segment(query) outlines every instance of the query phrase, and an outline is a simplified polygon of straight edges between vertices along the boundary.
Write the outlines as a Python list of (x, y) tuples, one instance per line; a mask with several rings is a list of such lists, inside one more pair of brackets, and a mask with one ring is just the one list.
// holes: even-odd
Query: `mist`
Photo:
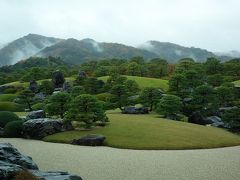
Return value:
[(0, 44), (4, 44), (30, 33), (40, 34), (47, 36), (63, 38), (74, 38), (78, 39), (91, 38), (99, 42), (116, 42), (136, 46), (150, 40), (155, 40), (163, 42), (170, 42), (189, 47), (194, 46), (216, 52), (235, 50), (240, 50), (240, 38), (239, 34), (240, 24), (238, 20), (240, 17), (240, 1), (236, 0), (220, 1), (222, 0), (198, 0), (194, 1), (188, 0), (172, 0), (168, 1), (160, 0), (145, 0), (141, 1), (133, 0), (124, 0), (120, 1), (108, 0), (104, 0), (100, 1), (94, 0), (85, 1), (81, 0), (53, 0), (49, 1), (45, 0), (23, 0), (19, 1), (15, 0), (0, 0), (0, 21), (1, 25), (0, 34)]

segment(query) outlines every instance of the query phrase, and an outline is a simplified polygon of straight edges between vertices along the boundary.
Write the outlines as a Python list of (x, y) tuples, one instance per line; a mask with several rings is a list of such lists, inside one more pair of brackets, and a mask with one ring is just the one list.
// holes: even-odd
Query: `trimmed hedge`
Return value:
[(16, 100), (17, 96), (16, 94), (1, 94), (0, 97), (0, 102), (7, 102), (5, 101), (13, 102), (15, 98)]
[(7, 137), (21, 137), (22, 127), (22, 126), (24, 122), (23, 120), (16, 120), (18, 121), (13, 121), (6, 124), (4, 128), (4, 136)]
[(33, 105), (32, 104), (32, 109), (35, 110), (43, 110), (45, 106), (45, 104), (43, 103), (37, 103)]
[(0, 127), (4, 128), (7, 123), (14, 121), (18, 121), (19, 119), (19, 117), (17, 115), (12, 112), (6, 111), (0, 111)]
[(0, 102), (0, 111), (4, 111), (19, 112), (24, 111), (24, 110), (23, 106), (17, 103), (11, 102)]

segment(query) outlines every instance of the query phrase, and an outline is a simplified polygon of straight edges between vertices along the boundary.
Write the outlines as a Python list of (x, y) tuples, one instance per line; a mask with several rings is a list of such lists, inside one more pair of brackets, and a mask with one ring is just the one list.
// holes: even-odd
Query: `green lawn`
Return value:
[(17, 96), (16, 94), (0, 94), (0, 102), (3, 102), (8, 101), (12, 102)]
[(106, 145), (113, 147), (131, 149), (185, 149), (208, 148), (212, 148), (228, 146), (240, 145), (240, 136), (239, 136), (218, 128), (202, 126), (189, 123), (179, 122), (170, 120), (160, 119), (155, 114), (149, 115), (131, 115), (121, 114), (118, 112), (111, 111), (107, 113), (110, 120), (110, 124), (105, 127), (91, 130), (87, 131), (74, 131), (64, 132), (48, 136), (44, 138), (44, 141), (56, 142), (65, 143), (70, 143), (74, 138), (78, 138), (84, 135), (89, 134), (102, 134), (106, 136)]
[[(168, 84), (168, 80), (159, 79), (155, 78), (142, 77), (136, 76), (124, 76), (126, 77), (130, 80), (133, 80), (137, 82), (140, 88), (151, 87), (161, 88), (162, 90), (167, 91), (169, 87)], [(105, 76), (97, 78), (100, 79), (106, 82), (109, 77), (110, 76)]]
[(30, 112), (13, 112), (20, 117), (24, 117), (28, 115), (27, 114)]
[[(3, 85), (10, 85), (18, 87), (25, 87), (29, 86), (29, 82), (24, 82), (14, 81), (16, 82), (7, 83)], [(67, 80), (65, 81), (69, 81), (70, 82), (75, 80), (75, 77), (69, 77), (65, 78)], [(38, 80), (37, 83), (41, 84), (41, 82), (47, 80), (51, 81), (51, 79), (45, 79), (41, 80)]]

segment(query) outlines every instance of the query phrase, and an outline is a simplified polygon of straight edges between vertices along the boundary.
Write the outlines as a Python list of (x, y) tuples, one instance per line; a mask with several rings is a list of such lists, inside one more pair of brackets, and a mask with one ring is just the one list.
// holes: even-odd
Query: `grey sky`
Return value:
[(115, 42), (123, 43), (131, 45), (137, 45), (149, 40), (155, 40), (167, 42), (171, 42), (187, 46), (199, 47), (213, 51), (219, 51), (240, 50), (240, 0), (0, 0), (0, 45), (30, 33), (34, 33), (49, 36), (64, 38), (68, 38), (72, 37), (77, 39), (92, 38), (98, 41)]

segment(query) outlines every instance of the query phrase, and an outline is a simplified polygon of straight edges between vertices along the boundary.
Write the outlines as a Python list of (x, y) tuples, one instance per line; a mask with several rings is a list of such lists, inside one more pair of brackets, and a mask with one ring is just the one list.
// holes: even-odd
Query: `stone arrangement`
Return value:
[(124, 107), (124, 109), (122, 111), (123, 114), (148, 114), (149, 112), (148, 108), (144, 107), (140, 107), (128, 106), (129, 107)]
[(38, 111), (33, 111), (29, 112), (27, 116), (26, 115), (26, 119), (35, 119), (42, 118), (46, 118), (46, 114), (45, 114), (44, 110), (36, 110)]
[(9, 143), (0, 143), (0, 179), (5, 180), (9, 180), (14, 179), (14, 178), (17, 174), (18, 173), (22, 171), (27, 171), (32, 174), (37, 178), (43, 180), (54, 180), (52, 179), (61, 180), (82, 180), (82, 178), (81, 177), (76, 175), (72, 175), (67, 172), (50, 171), (44, 172), (45, 171), (40, 171), (37, 165), (32, 159), (31, 157), (23, 155), (15, 148)]
[(66, 124), (63, 120), (59, 120), (46, 118), (38, 118), (40, 119), (35, 119), (27, 120), (27, 121), (23, 123), (22, 130), (22, 134), (24, 138), (37, 139), (41, 139), (45, 137), (46, 136), (60, 132), (71, 130), (73, 130), (74, 129), (72, 125), (70, 123)]
[(88, 135), (84, 136), (78, 139), (74, 139), (72, 142), (72, 144), (77, 145), (92, 146), (101, 146), (103, 145), (105, 138), (106, 140), (105, 136), (101, 135)]

